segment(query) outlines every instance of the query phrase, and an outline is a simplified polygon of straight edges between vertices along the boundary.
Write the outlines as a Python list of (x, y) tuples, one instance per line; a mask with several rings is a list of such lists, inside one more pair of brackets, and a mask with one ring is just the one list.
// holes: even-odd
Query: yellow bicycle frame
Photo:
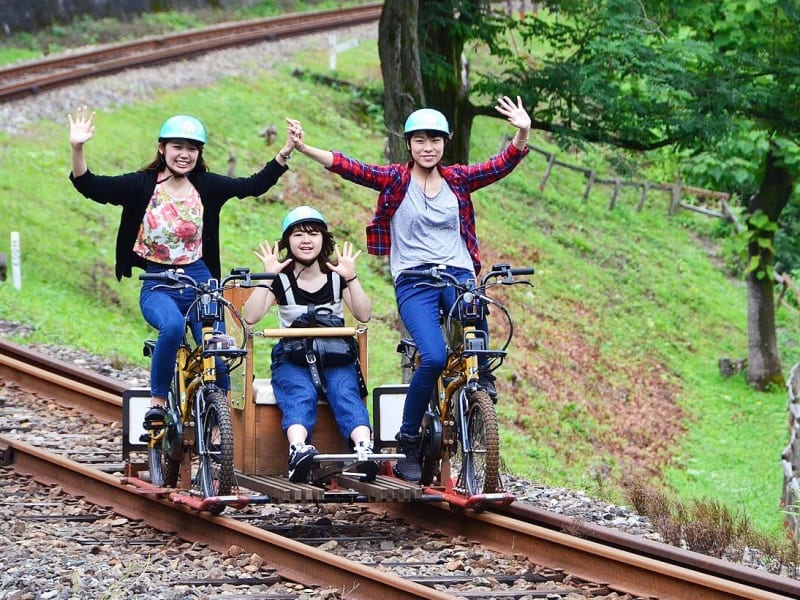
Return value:
[[(182, 420), (183, 430), (182, 442), (185, 448), (194, 446), (196, 438), (196, 418), (192, 401), (200, 387), (216, 381), (216, 362), (213, 356), (203, 356), (202, 351), (208, 344), (213, 334), (213, 328), (205, 327), (202, 333), (202, 342), (191, 351), (183, 344), (179, 347), (176, 362), (178, 366), (176, 377), (176, 387), (178, 394), (177, 402)], [(191, 484), (191, 454), (183, 451), (180, 470), (180, 487), (189, 488)], [(164, 433), (162, 431), (153, 442), (158, 441)]]

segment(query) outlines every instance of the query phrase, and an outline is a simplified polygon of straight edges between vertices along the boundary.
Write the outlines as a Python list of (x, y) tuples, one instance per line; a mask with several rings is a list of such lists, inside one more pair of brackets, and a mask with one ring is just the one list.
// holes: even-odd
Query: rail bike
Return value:
[[(423, 423), (420, 452), (423, 476), (419, 484), (395, 477), (391, 465), (404, 455), (397, 453), (395, 436), (401, 424), (407, 384), (376, 385), (371, 394), (373, 452), (367, 459), (379, 463), (378, 475), (369, 477), (355, 468), (366, 457), (355, 454), (340, 435), (329, 406), (320, 398), (312, 441), (318, 450), (308, 482), (294, 483), (287, 478), (288, 442), (281, 426), (281, 413), (273, 394), (267, 367), (260, 365), (280, 338), (353, 337), (358, 348), (358, 369), (365, 384), (368, 380), (367, 327), (263, 328), (246, 324), (241, 314), (252, 289), (276, 275), (235, 269), (220, 282), (201, 284), (171, 270), (161, 275), (164, 285), (182, 286), (197, 293), (197, 308), (203, 324), (203, 338), (195, 346), (186, 339), (179, 352), (169, 404), (168, 428), (155, 440), (142, 426), (151, 399), (148, 389), (128, 389), (123, 395), (123, 459), (126, 467), (123, 482), (142, 492), (219, 515), (227, 506), (235, 508), (264, 503), (447, 502), (454, 508), (484, 509), (513, 502), (513, 495), (503, 490), (495, 405), (497, 401), (480, 388), (477, 377), (479, 357), (494, 370), (502, 364), (513, 334), (513, 321), (506, 307), (486, 292), (495, 285), (533, 284), (520, 276), (532, 274), (534, 269), (496, 265), (480, 280), (459, 284), (437, 268), (410, 273), (423, 285), (452, 286), (457, 293), (453, 308), (440, 319), (448, 354), (447, 365), (439, 379)], [(474, 325), (490, 308), (505, 319), (505, 338), (497, 348), (490, 348), (488, 337)], [(417, 360), (413, 341), (403, 338), (397, 347), (406, 368), (413, 370)], [(225, 368), (230, 378), (230, 389), (224, 397), (215, 382), (218, 369)], [(154, 344), (146, 341), (144, 353)]]

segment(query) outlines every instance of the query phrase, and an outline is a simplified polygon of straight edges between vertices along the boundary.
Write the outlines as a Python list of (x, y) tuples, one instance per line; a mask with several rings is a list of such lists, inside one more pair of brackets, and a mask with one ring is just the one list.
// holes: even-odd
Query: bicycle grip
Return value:
[(272, 280), (278, 277), (278, 273), (271, 273), (264, 272), (260, 273), (250, 273), (250, 280)]
[(142, 280), (167, 281), (173, 280), (164, 272), (159, 273), (143, 273), (139, 275), (139, 279)]
[(434, 279), (439, 278), (439, 271), (435, 268), (430, 268), (426, 269), (407, 269), (402, 271), (400, 275), (418, 279)]
[(518, 268), (511, 268), (509, 273), (513, 276), (522, 275), (531, 275), (535, 273), (534, 267), (520, 267)]

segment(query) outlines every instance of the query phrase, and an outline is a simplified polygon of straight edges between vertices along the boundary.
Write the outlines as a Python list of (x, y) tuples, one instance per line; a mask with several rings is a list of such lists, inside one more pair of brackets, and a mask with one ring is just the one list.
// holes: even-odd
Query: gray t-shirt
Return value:
[(426, 197), (422, 189), (412, 179), (410, 183), (404, 199), (392, 217), (390, 224), (391, 241), (390, 264), (392, 276), (395, 280), (402, 270), (418, 267), (424, 264), (440, 264), (467, 269), (474, 273), (474, 266), (465, 242), (460, 233), (460, 228), (457, 198), (445, 181), (439, 193), (431, 198)]

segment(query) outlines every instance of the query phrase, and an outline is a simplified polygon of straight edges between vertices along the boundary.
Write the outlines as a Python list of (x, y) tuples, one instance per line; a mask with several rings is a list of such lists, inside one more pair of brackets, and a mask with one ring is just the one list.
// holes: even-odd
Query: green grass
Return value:
[[(688, 213), (667, 217), (668, 195), (652, 191), (644, 210), (637, 213), (638, 191), (624, 191), (613, 212), (608, 210), (610, 188), (597, 186), (583, 203), (584, 176), (556, 167), (543, 191), (538, 190), (546, 160), (533, 152), (513, 174), (474, 195), (484, 262), (500, 261), (536, 266), (535, 289), (514, 288), (506, 292), (517, 328), (512, 353), (499, 377), (503, 453), (509, 469), (545, 484), (564, 486), (624, 502), (621, 483), (632, 476), (630, 462), (644, 453), (662, 458), (665, 468), (662, 483), (684, 500), (711, 498), (746, 513), (755, 527), (780, 537), (781, 451), (788, 439), (785, 389), (759, 394), (745, 385), (742, 375), (724, 380), (717, 371), (718, 358), (747, 356), (746, 288), (719, 269), (713, 221)], [(10, 231), (21, 232), (23, 289), (0, 284), (0, 318), (30, 324), (36, 329), (28, 341), (70, 345), (143, 366), (141, 340), (152, 335), (138, 312), (138, 280), (116, 282), (113, 276), (113, 247), (120, 210), (80, 198), (69, 182), (68, 126), (65, 122), (40, 121), (17, 135), (0, 135), (0, 251), (7, 252)], [(88, 165), (98, 173), (115, 173), (137, 169), (153, 155), (155, 133), (167, 114), (190, 111), (206, 123), (210, 138), (205, 156), (213, 170), (225, 172), (229, 151), (237, 155), (237, 175), (253, 172), (277, 151), (256, 134), (267, 123), (274, 123), (282, 135), (285, 114), (302, 119), (311, 145), (338, 149), (366, 161), (382, 162), (383, 130), (374, 106), (356, 91), (331, 89), (291, 75), (294, 66), (322, 74), (328, 65), (326, 51), (305, 51), (281, 67), (253, 80), (230, 79), (212, 87), (162, 92), (157, 104), (134, 104), (97, 114), (97, 135), (87, 146)], [(363, 246), (364, 228), (376, 200), (374, 192), (337, 179), (309, 160), (297, 155), (280, 183), (259, 199), (231, 200), (222, 214), (223, 266), (260, 266), (252, 251), (262, 241), (276, 239), (285, 210), (303, 202), (316, 206), (330, 219), (336, 237)], [(376, 308), (370, 327), (370, 386), (399, 382), (395, 304), (384, 259), (363, 255), (358, 273)], [(373, 87), (380, 78), (376, 44), (366, 41), (340, 58), (336, 77)], [(472, 159), (480, 160), (497, 150), (507, 126), (502, 120), (479, 118), (474, 125)], [(795, 355), (791, 337), (796, 328), (795, 317), (779, 310), (779, 338), (787, 372)], [(608, 170), (604, 151), (596, 148), (588, 154), (563, 154), (560, 159)], [(667, 440), (661, 429), (666, 417), (685, 428), (683, 435)], [(531, 143), (548, 148), (548, 141), (532, 136)]]

